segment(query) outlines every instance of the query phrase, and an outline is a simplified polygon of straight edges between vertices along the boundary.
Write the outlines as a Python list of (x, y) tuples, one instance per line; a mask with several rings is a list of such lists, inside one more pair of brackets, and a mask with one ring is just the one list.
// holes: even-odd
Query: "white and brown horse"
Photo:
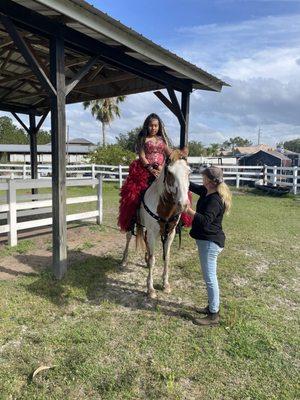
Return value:
[[(142, 202), (138, 212), (138, 219), (136, 239), (137, 247), (144, 242), (146, 245), (146, 260), (149, 270), (147, 281), (147, 293), (150, 298), (156, 298), (156, 293), (153, 284), (153, 269), (155, 264), (154, 249), (157, 238), (161, 237), (163, 248), (164, 259), (163, 282), (163, 288), (166, 293), (170, 293), (169, 274), (169, 270), (170, 248), (176, 232), (176, 228), (181, 214), (185, 209), (189, 203), (188, 194), (190, 169), (186, 160), (185, 154), (178, 150), (174, 150), (171, 154), (158, 178), (154, 181), (144, 194)], [(132, 236), (132, 232), (127, 232), (127, 241), (123, 256), (122, 263), (123, 268), (127, 265), (128, 250), (130, 241)]]

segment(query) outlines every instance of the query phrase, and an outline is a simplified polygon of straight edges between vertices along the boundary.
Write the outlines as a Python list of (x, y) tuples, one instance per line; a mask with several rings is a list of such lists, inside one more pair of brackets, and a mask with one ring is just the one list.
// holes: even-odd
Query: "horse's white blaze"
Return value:
[(190, 169), (184, 160), (179, 160), (167, 169), (173, 176), (175, 180), (174, 184), (170, 190), (173, 193), (175, 202), (181, 207), (181, 210), (184, 210), (189, 204), (188, 194)]

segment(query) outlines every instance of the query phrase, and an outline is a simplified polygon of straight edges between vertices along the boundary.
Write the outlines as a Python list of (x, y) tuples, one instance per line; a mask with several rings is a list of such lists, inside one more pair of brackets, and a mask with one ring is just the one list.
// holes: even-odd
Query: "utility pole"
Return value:
[(260, 145), (261, 133), (261, 129), (259, 126), (258, 135), (258, 140), (257, 144)]

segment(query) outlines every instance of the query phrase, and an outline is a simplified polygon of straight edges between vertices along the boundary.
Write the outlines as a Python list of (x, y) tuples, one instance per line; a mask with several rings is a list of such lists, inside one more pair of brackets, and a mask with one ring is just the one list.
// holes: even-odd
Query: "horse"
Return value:
[[(176, 233), (176, 227), (180, 219), (181, 214), (189, 204), (188, 196), (190, 167), (188, 165), (185, 153), (179, 150), (173, 150), (171, 154), (167, 159), (165, 164), (160, 174), (145, 192), (142, 198), (141, 204), (137, 212), (136, 248), (146, 248), (145, 260), (149, 269), (147, 281), (147, 294), (150, 299), (154, 299), (157, 297), (156, 292), (153, 286), (153, 271), (155, 263), (154, 251), (156, 241), (160, 235), (162, 241), (164, 265), (163, 276), (163, 290), (166, 294), (171, 292), (169, 281), (169, 270), (170, 248)], [(122, 260), (122, 267), (126, 267), (127, 263), (129, 244), (133, 234), (130, 230), (126, 235), (126, 244)]]

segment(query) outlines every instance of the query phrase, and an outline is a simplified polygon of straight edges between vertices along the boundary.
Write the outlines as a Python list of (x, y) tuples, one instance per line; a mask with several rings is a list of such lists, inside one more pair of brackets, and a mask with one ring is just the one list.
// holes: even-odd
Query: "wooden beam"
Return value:
[(10, 60), (11, 57), (15, 50), (14, 48), (13, 48), (9, 50), (7, 55), (5, 59), (2, 63), (0, 69), (0, 74), (4, 71), (7, 65)]
[(14, 97), (9, 97), (8, 96), (7, 101), (14, 101), (22, 99), (23, 100), (36, 97), (48, 97), (46, 93), (42, 92), (38, 92), (34, 93), (30, 93), (18, 95)]
[(47, 116), (49, 112), (50, 111), (46, 111), (42, 116), (39, 122), (38, 121), (37, 130), (37, 134), (40, 129)]
[(189, 119), (190, 99), (190, 92), (182, 92), (181, 105), (181, 110), (183, 114), (185, 120), (185, 124), (181, 125), (180, 136), (180, 148), (182, 148), (188, 145), (188, 137)]
[(92, 57), (77, 73), (66, 86), (66, 95), (68, 95), (75, 87), (80, 81), (90, 70), (98, 61), (98, 57)]
[(2, 23), (11, 37), (27, 63), (39, 80), (48, 93), (52, 94), (56, 94), (55, 89), (35, 57), (32, 52), (23, 38), (19, 33), (12, 22), (7, 16), (1, 15), (0, 18)]
[(99, 65), (98, 65), (96, 69), (90, 73), (88, 77), (87, 78), (88, 81), (93, 81), (97, 75), (101, 72), (105, 65), (103, 64)]
[[(31, 179), (37, 179), (38, 177), (37, 154), (37, 135), (36, 118), (34, 114), (30, 112), (29, 117), (29, 127), (30, 149), (30, 153), (31, 175)], [(37, 190), (38, 189), (34, 188), (32, 190), (32, 194), (37, 194)]]
[(3, 111), (14, 112), (22, 114), (30, 114), (28, 113), (33, 112), (37, 115), (39, 114), (39, 111), (36, 110), (36, 108), (29, 106), (23, 106), (16, 104), (12, 104), (2, 103), (0, 100), (0, 110)]
[[(36, 75), (30, 71), (31, 72), (26, 72), (23, 74), (13, 74), (0, 80), (0, 85), (5, 84), (9, 82), (16, 81), (20, 79), (31, 78), (35, 77), (36, 79)], [(70, 61), (66, 63), (66, 68), (71, 67), (69, 66), (74, 66), (82, 64), (86, 62), (86, 60), (77, 61), (73, 60), (70, 60)], [(10, 61), (11, 64), (14, 65), (28, 69), (29, 69), (28, 65), (13, 61)]]
[(177, 78), (165, 72), (131, 56), (121, 51), (84, 34), (69, 27), (54, 21), (28, 8), (9, 0), (4, 2), (0, 2), (0, 12), (9, 16), (13, 19), (16, 25), (28, 31), (39, 34), (46, 37), (49, 36), (63, 37), (67, 47), (79, 52), (83, 52), (92, 56), (98, 55), (100, 60), (106, 63), (125, 71), (130, 72), (140, 77), (157, 83), (163, 86), (169, 85), (180, 91), (192, 91), (192, 81), (188, 79), (183, 79)]
[(12, 114), (24, 129), (28, 134), (30, 134), (30, 130), (26, 125), (20, 118), (17, 114), (18, 113), (12, 112)]
[(78, 84), (77, 89), (82, 89), (90, 87), (94, 87), (99, 85), (103, 85), (115, 82), (126, 80), (132, 78), (133, 78), (137, 77), (133, 75), (128, 73), (122, 73), (117, 75), (105, 78), (106, 77), (100, 77), (91, 81), (84, 81)]
[(177, 98), (174, 89), (171, 87), (167, 87), (167, 90), (170, 97), (171, 101), (173, 105), (176, 110), (176, 115), (179, 121), (180, 125), (181, 125), (185, 124), (185, 120), (182, 112)]
[(12, 44), (13, 42), (14, 41), (10, 38), (5, 40), (0, 44), (0, 48), (4, 48)]
[(53, 237), (53, 270), (56, 278), (61, 279), (64, 275), (67, 269), (67, 245), (66, 222), (66, 135), (66, 126), (65, 103), (66, 98), (65, 79), (64, 43), (62, 38), (54, 37), (50, 39), (50, 61), (51, 81), (55, 89), (57, 94), (51, 96), (51, 122), (52, 162), (52, 177)]
[(154, 93), (159, 100), (162, 101), (165, 106), (176, 116), (177, 111), (176, 109), (170, 100), (160, 91), (155, 91)]
[(18, 83), (19, 84), (12, 86), (14, 87), (4, 88), (5, 92), (0, 98), (0, 99), (2, 102), (4, 98), (5, 99), (9, 97), (12, 91), (16, 91), (20, 89), (20, 88), (26, 84), (26, 82), (22, 81)]

